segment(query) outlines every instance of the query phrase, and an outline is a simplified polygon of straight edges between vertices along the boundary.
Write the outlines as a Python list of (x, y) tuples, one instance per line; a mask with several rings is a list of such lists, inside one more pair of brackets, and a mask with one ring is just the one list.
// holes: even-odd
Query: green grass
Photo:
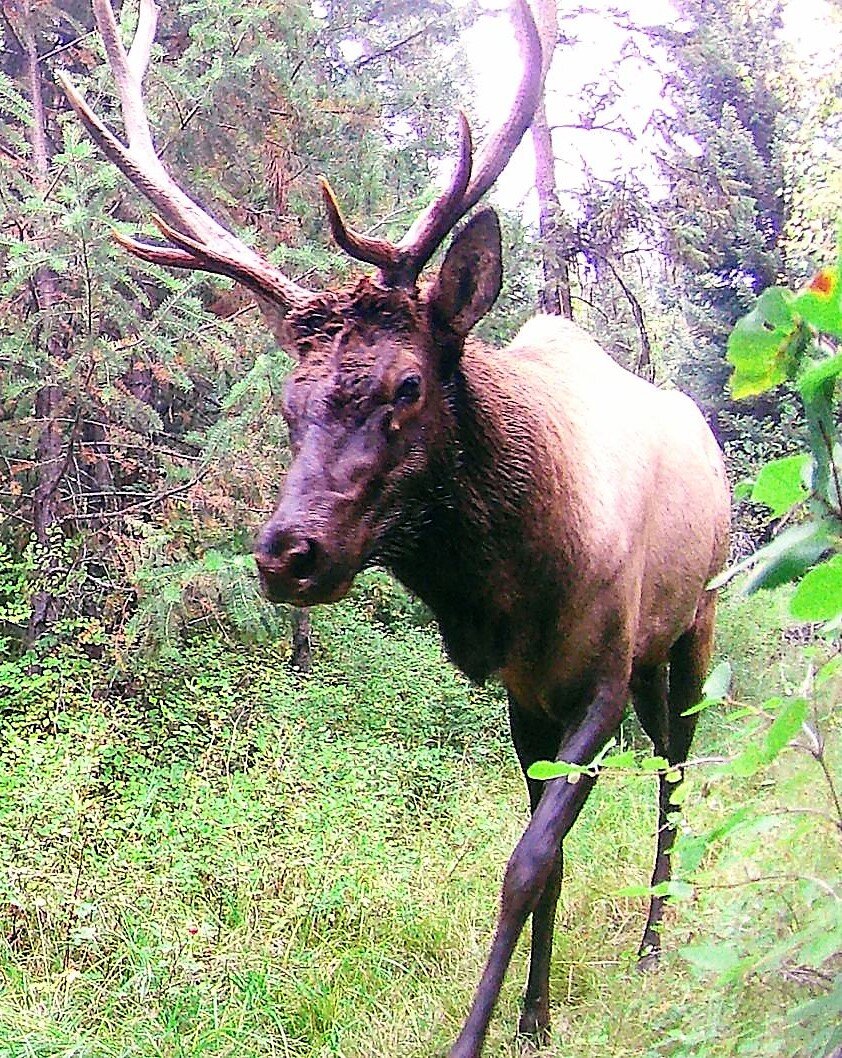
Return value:
[[(316, 612), (317, 667), (309, 678), (288, 671), (285, 646), (246, 646), (204, 639), (172, 652), (164, 666), (137, 662), (118, 671), (67, 650), (35, 677), (12, 667), (0, 758), (0, 1054), (5, 1058), (190, 1058), (427, 1056), (446, 1052), (464, 1016), (489, 942), (505, 860), (526, 820), (522, 783), (508, 741), (502, 694), (469, 688), (443, 659), (436, 633), (402, 597), (385, 598), (376, 576), (347, 604)], [(646, 901), (617, 893), (648, 878), (654, 842), (653, 781), (605, 775), (565, 848), (567, 873), (559, 914), (553, 986), (554, 1036), (546, 1055), (664, 1056), (793, 1056), (799, 1029), (786, 1029), (793, 1005), (826, 992), (801, 959), (729, 984), (682, 959), (679, 948), (708, 939), (774, 945), (810, 910), (810, 888), (744, 885), (746, 870), (780, 870), (832, 879), (838, 850), (819, 827), (786, 817), (709, 851), (694, 901), (678, 903), (668, 914), (663, 971), (642, 977), (633, 967)], [(759, 700), (804, 671), (797, 648), (778, 637), (767, 604), (728, 604), (722, 611), (722, 645), (735, 662), (738, 693)], [(814, 772), (789, 753), (748, 786), (699, 777), (688, 803), (689, 826), (703, 832), (729, 813), (731, 801), (817, 798)], [(522, 943), (506, 984), (486, 1053), (509, 1057), (527, 953)], [(746, 725), (706, 714), (696, 753), (727, 753)], [(637, 744), (641, 736), (629, 722), (623, 736)]]

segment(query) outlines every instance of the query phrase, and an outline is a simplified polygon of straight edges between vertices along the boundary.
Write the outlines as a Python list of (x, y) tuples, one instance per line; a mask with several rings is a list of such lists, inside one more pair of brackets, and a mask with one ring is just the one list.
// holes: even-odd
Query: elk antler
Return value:
[(526, 0), (513, 0), (512, 10), (522, 53), (524, 72), (509, 116), (485, 145), (472, 172), (472, 148), (470, 128), (464, 114), (459, 114), (459, 157), (449, 185), (416, 219), (399, 243), (366, 237), (346, 226), (329, 182), (321, 177), (322, 191), (332, 232), (338, 245), (353, 258), (379, 267), (381, 281), (388, 286), (414, 287), (421, 271), (448, 233), (491, 187), (506, 165), (530, 124), (540, 101), (543, 88), (542, 49), (538, 31)]
[(118, 91), (128, 146), (122, 143), (95, 114), (64, 72), (57, 75), (65, 94), (94, 142), (161, 213), (153, 219), (173, 246), (162, 246), (114, 233), (121, 245), (143, 260), (168, 266), (213, 272), (231, 277), (284, 310), (306, 304), (313, 296), (214, 219), (184, 192), (162, 163), (154, 147), (142, 95), (142, 81), (147, 69), (159, 11), (153, 0), (140, 0), (138, 25), (128, 54), (122, 44), (110, 0), (91, 0), (94, 14)]

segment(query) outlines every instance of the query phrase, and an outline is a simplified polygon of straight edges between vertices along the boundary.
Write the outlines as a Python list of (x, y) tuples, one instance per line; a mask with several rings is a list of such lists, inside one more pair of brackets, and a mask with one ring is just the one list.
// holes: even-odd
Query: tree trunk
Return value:
[(561, 212), (556, 183), (552, 138), (547, 119), (545, 105), (543, 99), (532, 122), (532, 134), (536, 165), (536, 187), (539, 204), (539, 230), (541, 250), (542, 286), (540, 297), (540, 307), (543, 312), (573, 318), (570, 290), (569, 265), (565, 255), (566, 249), (559, 237), (559, 220)]
[[(36, 396), (35, 413), (41, 428), (37, 443), (37, 482), (33, 496), (33, 529), (36, 541), (44, 547), (42, 558), (46, 558), (52, 528), (61, 522), (59, 488), (65, 469), (64, 449), (60, 417), (64, 401), (61, 389), (49, 379), (58, 363), (66, 356), (65, 339), (58, 328), (56, 310), (59, 300), (57, 276), (44, 266), (35, 274), (32, 291), (36, 311), (40, 320), (37, 337), (47, 352), (46, 381)], [(49, 153), (41, 67), (39, 63), (33, 17), (29, 1), (22, 4), (23, 23), (21, 37), (25, 49), (27, 77), (32, 111), (32, 121), (29, 132), (32, 149), (34, 185), (41, 192), (47, 191), (49, 175)], [(27, 637), (30, 643), (43, 634), (55, 620), (57, 608), (55, 595), (45, 582), (50, 571), (43, 567), (40, 571), (42, 584), (34, 594)], [(33, 238), (42, 240), (46, 233), (35, 231)]]
[(310, 673), (312, 666), (312, 652), (311, 629), (309, 611), (305, 608), (293, 608), (292, 613), (293, 632), (292, 637), (292, 651), (290, 659), (290, 667), (301, 673)]
[[(561, 214), (555, 171), (555, 163), (551, 131), (548, 123), (545, 102), (543, 98), (532, 121), (532, 135), (536, 167), (536, 187), (539, 205), (539, 229), (541, 250), (542, 282), (540, 305), (542, 311), (572, 319), (568, 251), (560, 237), (559, 222)], [(545, 78), (552, 60), (558, 35), (558, 21), (556, 0), (537, 0), (533, 5), (542, 46)]]

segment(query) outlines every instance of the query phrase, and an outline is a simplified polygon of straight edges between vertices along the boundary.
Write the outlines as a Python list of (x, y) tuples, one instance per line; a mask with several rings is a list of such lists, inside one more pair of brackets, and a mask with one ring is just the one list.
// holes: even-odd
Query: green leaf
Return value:
[(750, 822), (753, 817), (753, 812), (746, 806), (742, 806), (735, 811), (725, 820), (712, 830), (707, 836), (708, 841), (712, 842), (721, 840), (737, 829)]
[(789, 743), (800, 731), (808, 711), (808, 702), (804, 699), (798, 698), (786, 701), (766, 735), (765, 750), (765, 759), (767, 763), (772, 761)]
[(634, 751), (630, 749), (622, 752), (611, 754), (602, 760), (601, 765), (603, 768), (624, 769), (634, 768), (636, 765), (636, 759)]
[(527, 772), (528, 777), (540, 781), (546, 781), (562, 777), (587, 773), (588, 769), (584, 766), (563, 761), (537, 761), (530, 766)]
[(616, 737), (609, 739), (596, 756), (590, 763), (587, 770), (595, 775), (602, 763), (617, 743)]
[[(778, 709), (778, 714), (769, 728), (762, 743), (752, 742), (727, 766), (726, 771), (739, 777), (751, 777), (762, 768), (771, 763), (799, 732), (808, 712), (808, 702), (800, 697), (793, 699), (771, 699), (763, 704), (767, 710)], [(711, 837), (719, 838), (744, 821), (745, 812), (741, 809), (733, 816), (726, 829), (718, 828)]]
[(640, 765), (641, 769), (645, 772), (650, 772), (667, 771), (670, 766), (669, 761), (662, 756), (652, 756), (650, 757), (645, 757), (641, 760)]
[(706, 699), (721, 700), (727, 696), (731, 684), (732, 674), (732, 669), (729, 661), (723, 661), (711, 671), (702, 687), (702, 693)]
[(810, 456), (805, 453), (774, 460), (764, 465), (758, 475), (750, 497), (752, 501), (769, 507), (774, 518), (780, 517), (796, 504), (802, 502), (810, 494), (804, 482), (805, 471), (811, 461)]
[(616, 895), (627, 897), (641, 897), (651, 895), (651, 887), (646, 885), (640, 884), (623, 887), (616, 891)]
[(839, 673), (842, 668), (842, 655), (836, 655), (823, 665), (819, 670), (816, 676), (816, 685), (821, 686)]
[(809, 965), (818, 967), (842, 951), (842, 924), (835, 925), (830, 928), (821, 928), (830, 925), (820, 919), (818, 924), (819, 928), (811, 935), (807, 935), (800, 945), (799, 952), (799, 959)]
[(698, 868), (702, 861), (710, 843), (709, 835), (680, 835), (675, 847), (678, 855), (683, 873), (690, 874)]
[(728, 340), (727, 359), (735, 367), (730, 383), (734, 398), (740, 398), (764, 392), (784, 381), (794, 370), (796, 361), (798, 326), (789, 305), (792, 294), (783, 288), (771, 287), (761, 294), (753, 310), (737, 322)]
[(824, 524), (817, 521), (810, 521), (786, 529), (753, 556), (756, 567), (743, 586), (741, 591), (747, 595), (763, 588), (773, 588), (801, 577), (831, 547), (831, 539)]
[(824, 383), (839, 376), (842, 372), (842, 352), (817, 362), (813, 361), (797, 378), (797, 386), (802, 395), (808, 400), (812, 399)]
[(832, 620), (842, 614), (842, 554), (838, 554), (808, 571), (799, 584), (790, 604), (790, 613), (798, 620), (811, 622)]
[(720, 705), (722, 700), (719, 698), (708, 698), (704, 698), (695, 705), (684, 711), (679, 715), (684, 716), (691, 716), (717, 705)]
[(759, 746), (751, 744), (728, 765), (726, 770), (732, 774), (742, 778), (753, 776), (765, 764), (765, 757)]
[(842, 259), (835, 268), (825, 268), (816, 273), (807, 286), (794, 297), (791, 304), (794, 311), (817, 330), (838, 337), (842, 337)]
[(675, 899), (691, 899), (695, 893), (694, 886), (681, 879), (670, 879), (654, 886), (640, 885), (633, 885), (624, 887), (617, 891), (617, 895), (630, 897), (651, 896), (669, 897)]
[(673, 899), (692, 899), (695, 894), (695, 890), (693, 886), (685, 880), (676, 878), (669, 880), (666, 884), (667, 889), (665, 895)]
[(214, 549), (207, 550), (203, 557), (203, 565), (206, 570), (210, 572), (217, 572), (223, 568), (225, 564), (225, 558), (220, 552)]
[(172, 581), (164, 584), (161, 590), (161, 597), (164, 602), (170, 604), (176, 604), (182, 601), (182, 590), (178, 583)]

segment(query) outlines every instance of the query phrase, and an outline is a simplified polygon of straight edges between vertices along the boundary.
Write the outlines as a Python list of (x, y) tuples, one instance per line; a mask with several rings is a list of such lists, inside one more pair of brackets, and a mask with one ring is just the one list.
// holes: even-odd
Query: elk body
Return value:
[[(294, 456), (279, 504), (259, 536), (254, 553), (263, 589), (270, 599), (306, 605), (341, 599), (361, 568), (383, 563), (434, 610), (451, 660), (476, 682), (496, 675), (508, 690), (512, 737), (522, 768), (549, 757), (587, 765), (617, 729), (630, 697), (657, 753), (677, 765), (687, 759), (695, 718), (683, 714), (698, 700), (711, 653), (715, 597), (705, 586), (726, 560), (730, 504), (721, 455), (700, 413), (686, 396), (657, 389), (617, 366), (585, 333), (566, 320), (538, 316), (502, 351), (472, 342), (469, 332), (495, 301), (502, 277), (500, 231), (494, 211), (481, 210), (457, 233), (435, 278), (422, 287), (418, 276), (438, 245), (492, 184), (527, 127), (540, 97), (541, 50), (528, 8), (517, 8), (527, 71), (511, 113), (474, 166), (467, 125), (461, 121), (461, 155), (451, 184), (397, 245), (367, 238), (346, 227), (329, 187), (324, 194), (334, 235), (345, 250), (379, 270), (348, 291), (313, 293), (303, 290), (201, 210), (177, 185), (154, 153), (139, 91), (154, 33), (155, 7), (143, 0), (135, 43), (125, 54), (108, 0), (93, 0), (96, 18), (121, 95), (128, 146), (115, 139), (67, 81), (64, 88), (92, 137), (161, 212), (169, 246), (122, 239), (130, 250), (147, 260), (230, 275), (254, 291), (277, 336), (300, 361), (285, 385), (283, 407)], [(517, 939), (531, 915), (532, 947), (520, 1032), (541, 1038), (549, 1026), (549, 974), (554, 916), (562, 877), (562, 843), (596, 780), (585, 774), (578, 783), (527, 781), (532, 817), (506, 868), (496, 935), (467, 1020), (449, 1058), (477, 1058)], [(667, 879), (673, 832), (666, 821), (672, 782), (661, 775), (654, 884)], [(654, 897), (640, 950), (645, 963), (657, 957), (662, 900)]]

